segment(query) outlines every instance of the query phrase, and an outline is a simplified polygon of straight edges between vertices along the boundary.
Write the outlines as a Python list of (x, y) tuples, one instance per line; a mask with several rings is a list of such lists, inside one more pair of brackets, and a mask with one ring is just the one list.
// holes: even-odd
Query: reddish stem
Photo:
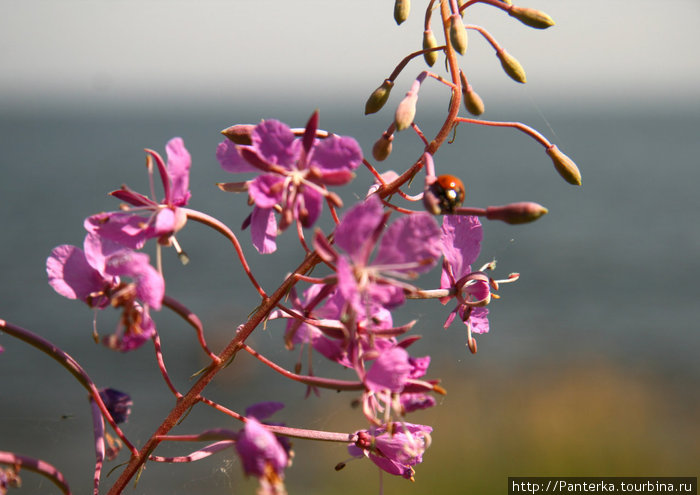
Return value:
[(364, 384), (359, 381), (348, 381), (325, 378), (303, 375), (292, 373), (266, 358), (256, 351), (244, 343), (241, 347), (247, 352), (263, 363), (287, 378), (303, 383), (307, 385), (336, 390), (364, 390)]
[(218, 358), (207, 346), (203, 331), (203, 327), (200, 319), (185, 306), (175, 299), (165, 295), (162, 302), (163, 305), (169, 308), (180, 316), (195, 329), (199, 343), (203, 350), (208, 354), (212, 361), (217, 362)]
[(49, 341), (37, 335), (30, 331), (1, 319), (0, 320), (0, 329), (5, 333), (25, 342), (48, 355), (71, 373), (85, 389), (89, 392), (91, 397), (97, 404), (105, 417), (115, 432), (124, 443), (134, 454), (138, 451), (129, 441), (113, 419), (106, 406), (100, 396), (99, 391), (89, 376), (78, 362), (68, 354)]
[[(277, 290), (270, 296), (265, 298), (245, 324), (241, 325), (238, 329), (235, 336), (218, 356), (220, 361), (212, 364), (200, 374), (198, 379), (185, 396), (180, 399), (175, 406), (138, 453), (133, 454), (128, 464), (108, 493), (108, 495), (118, 495), (142, 467), (150, 455), (160, 442), (159, 437), (167, 434), (180, 420), (200, 399), (200, 393), (237, 353), (247, 338), (252, 332), (267, 316), (275, 306), (289, 291), (296, 282), (295, 277), (287, 277)], [(316, 253), (309, 254), (294, 272), (304, 274), (321, 261)]]
[(507, 127), (514, 128), (529, 135), (531, 137), (536, 140), (546, 148), (550, 148), (552, 145), (543, 135), (531, 127), (519, 122), (509, 122), (489, 121), (474, 119), (463, 117), (458, 117), (455, 121), (479, 125), (501, 127)]
[(57, 470), (54, 466), (44, 461), (10, 452), (0, 451), (0, 464), (4, 464), (14, 466), (18, 469), (20, 468), (37, 473), (47, 478), (59, 488), (65, 495), (70, 495), (71, 491), (61, 472)]
[(199, 222), (215, 229), (229, 239), (234, 246), (235, 249), (243, 269), (249, 278), (251, 282), (263, 299), (267, 298), (267, 295), (258, 283), (252, 273), (246, 260), (241, 247), (234, 233), (225, 225), (215, 218), (201, 212), (187, 208), (183, 208), (188, 218)]
[(157, 362), (162, 375), (168, 387), (178, 400), (183, 395), (176, 389), (171, 380), (167, 372), (165, 365), (161, 347), (160, 338), (158, 334), (159, 333), (155, 333), (152, 340), (154, 345)]

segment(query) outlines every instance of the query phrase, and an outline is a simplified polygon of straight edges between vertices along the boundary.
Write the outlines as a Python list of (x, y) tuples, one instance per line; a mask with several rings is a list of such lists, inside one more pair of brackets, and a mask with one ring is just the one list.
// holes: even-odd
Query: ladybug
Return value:
[(463, 183), (459, 178), (448, 174), (438, 176), (436, 180), (430, 185), (426, 194), (430, 195), (429, 201), (431, 208), (434, 214), (454, 213), (455, 209), (462, 205), (465, 198), (465, 191)]

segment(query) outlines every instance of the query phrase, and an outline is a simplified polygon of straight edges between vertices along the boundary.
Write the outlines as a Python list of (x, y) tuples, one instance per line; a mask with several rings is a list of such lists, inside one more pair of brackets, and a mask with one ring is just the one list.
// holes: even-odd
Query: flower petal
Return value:
[(253, 244), (258, 251), (262, 254), (268, 254), (274, 252), (276, 248), (277, 223), (273, 208), (260, 208), (256, 206), (253, 210), (250, 219), (251, 236)]
[(312, 226), (317, 220), (322, 210), (323, 204), (323, 199), (320, 193), (306, 186), (302, 191), (305, 213), (303, 216), (299, 215), (300, 212), (296, 213), (302, 221), (302, 225), (307, 228)]
[[(78, 247), (70, 245), (61, 245), (54, 248), (47, 259), (46, 266), (49, 283), (53, 289), (61, 295), (70, 299), (79, 299), (89, 304), (88, 298), (91, 293), (102, 290), (107, 283), (111, 282), (111, 278), (105, 278), (94, 268), (88, 262), (83, 251)], [(109, 301), (102, 301), (106, 304)]]
[(277, 120), (264, 120), (254, 128), (251, 138), (253, 143), (252, 147), (262, 159), (271, 164), (276, 164), (288, 169), (293, 169), (299, 157), (301, 149), (300, 141), (295, 136), (287, 125)]
[(362, 162), (363, 153), (360, 146), (355, 139), (348, 137), (344, 137), (332, 135), (327, 138), (319, 141), (314, 147), (310, 159), (309, 166), (314, 166), (319, 168), (323, 172), (329, 172), (341, 170), (351, 171), (357, 168)]
[(354, 261), (363, 262), (367, 260), (356, 260), (355, 257), (361, 254), (363, 250), (364, 243), (370, 239), (383, 220), (383, 208), (379, 199), (375, 196), (370, 196), (368, 199), (354, 206), (345, 213), (342, 220), (335, 229), (334, 237), (336, 244), (348, 253)]
[(403, 272), (415, 272), (419, 273), (427, 271), (434, 265), (440, 253), (439, 229), (433, 217), (426, 213), (418, 213), (400, 218), (387, 229), (381, 240), (379, 250), (373, 265), (387, 265), (392, 271)]
[[(441, 231), (440, 242), (445, 259), (451, 267), (456, 281), (471, 271), (470, 265), (477, 259), (480, 251), (480, 246), (483, 236), (481, 224), (478, 218), (474, 216), (445, 215)], [(441, 283), (441, 288), (447, 288), (451, 286), (447, 271), (443, 268)]]
[(189, 173), (191, 165), (191, 157), (184, 145), (184, 141), (179, 136), (169, 140), (166, 146), (168, 174), (172, 183), (170, 202), (176, 206), (182, 206), (186, 205), (191, 195), (189, 188)]
[(118, 243), (133, 249), (141, 249), (149, 238), (157, 236), (149, 224), (150, 219), (128, 212), (113, 212), (109, 213), (102, 213), (88, 217), (84, 222), (84, 226), (87, 231)]
[(104, 275), (107, 259), (119, 251), (130, 249), (121, 244), (93, 233), (88, 233), (85, 238), (83, 243), (83, 247), (86, 259), (90, 265)]
[(412, 371), (412, 367), (409, 361), (410, 356), (406, 350), (400, 347), (395, 347), (382, 353), (375, 361), (370, 369), (367, 373), (364, 380), (365, 385), (372, 391), (378, 392), (384, 390), (388, 390), (395, 393), (401, 392)]
[(129, 251), (120, 251), (108, 258), (106, 268), (106, 272), (111, 275), (122, 276), (126, 276), (132, 278), (136, 285), (136, 297), (156, 310), (160, 309), (164, 295), (165, 285), (162, 275), (150, 264), (148, 254)]
[(248, 189), (250, 197), (254, 200), (256, 205), (260, 208), (267, 209), (271, 208), (281, 201), (283, 193), (282, 183), (284, 182), (284, 178), (278, 175), (264, 174), (257, 177), (249, 183)]
[(251, 164), (242, 157), (238, 150), (238, 146), (229, 140), (227, 139), (217, 145), (216, 155), (217, 159), (224, 170), (233, 173), (256, 172), (260, 170)]
[[(477, 334), (489, 333), (488, 309), (485, 307), (474, 307), (471, 311), (468, 321), (464, 323), (471, 325), (471, 332)], [(460, 314), (463, 318), (466, 307), (462, 306), (460, 309)]]
[(257, 420), (250, 417), (246, 422), (244, 427), (239, 434), (235, 447), (240, 457), (246, 475), (252, 475), (260, 478), (266, 476), (269, 467), (278, 475), (282, 477), (288, 458), (285, 450), (275, 436)]

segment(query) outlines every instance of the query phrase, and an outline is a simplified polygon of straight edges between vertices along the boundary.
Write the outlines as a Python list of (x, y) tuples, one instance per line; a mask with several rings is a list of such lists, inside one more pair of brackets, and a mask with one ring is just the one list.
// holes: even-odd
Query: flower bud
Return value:
[(413, 122), (416, 112), (416, 105), (418, 96), (417, 93), (409, 92), (406, 96), (400, 103), (397, 108), (395, 115), (395, 126), (397, 131), (401, 131), (409, 127)]
[(394, 84), (392, 80), (386, 79), (369, 97), (365, 105), (365, 115), (366, 115), (378, 112), (384, 105), (388, 99), (392, 88)]
[(251, 135), (255, 126), (248, 124), (241, 124), (232, 126), (221, 131), (223, 135), (236, 144), (241, 145), (251, 145), (252, 143)]
[[(423, 49), (425, 50), (437, 47), (438, 43), (436, 38), (432, 30), (425, 30), (423, 38)], [(425, 60), (428, 65), (432, 67), (436, 63), (438, 56), (438, 51), (431, 51), (423, 54)]]
[(462, 91), (465, 107), (471, 115), (478, 116), (484, 113), (484, 103), (480, 96), (476, 93), (468, 82), (462, 71), (460, 71), (460, 78), (462, 86)]
[(527, 82), (525, 72), (523, 68), (516, 58), (511, 55), (503, 49), (496, 52), (501, 62), (503, 68), (508, 75), (515, 81), (523, 84)]
[(410, 10), (410, 0), (395, 0), (394, 11), (394, 18), (398, 25), (404, 22), (408, 17)]
[(468, 39), (466, 29), (459, 14), (455, 14), (450, 17), (450, 25), (449, 29), (450, 41), (457, 52), (463, 55), (467, 51)]
[(486, 217), (491, 220), (500, 220), (510, 224), (518, 224), (532, 222), (548, 212), (546, 208), (534, 202), (519, 202), (501, 206), (491, 206), (486, 208)]
[(382, 161), (386, 159), (391, 153), (393, 144), (392, 143), (394, 138), (393, 134), (390, 135), (386, 132), (384, 132), (381, 137), (377, 140), (373, 146), (372, 150), (372, 154), (376, 161)]
[(512, 6), (508, 11), (509, 15), (517, 19), (524, 24), (537, 29), (545, 29), (554, 25), (555, 23), (553, 19), (547, 14), (541, 11), (535, 9), (516, 6)]
[(479, 95), (469, 86), (468, 86), (467, 90), (463, 93), (464, 97), (464, 103), (466, 108), (469, 113), (475, 116), (478, 116), (484, 113), (485, 107), (483, 101)]
[(552, 160), (557, 171), (565, 181), (573, 185), (581, 185), (582, 181), (580, 172), (573, 160), (559, 150), (555, 144), (545, 150)]

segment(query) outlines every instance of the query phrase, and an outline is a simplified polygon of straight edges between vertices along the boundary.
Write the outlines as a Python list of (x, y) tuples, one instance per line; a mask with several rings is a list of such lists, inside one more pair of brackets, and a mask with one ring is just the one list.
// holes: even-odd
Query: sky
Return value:
[[(415, 1), (408, 21), (398, 27), (392, 18), (393, 4), (390, 0), (310, 0), (288, 1), (250, 0), (60, 0), (0, 0), (0, 108), (44, 105), (59, 100), (114, 103), (173, 100), (214, 101), (246, 96), (286, 98), (303, 92), (329, 97), (373, 90), (408, 52), (420, 48), (424, 2)], [(700, 4), (695, 0), (638, 1), (606, 0), (532, 0), (524, 5), (548, 12), (558, 24), (544, 32), (528, 28), (489, 5), (476, 5), (468, 10), (467, 22), (488, 27), (494, 37), (525, 66), (528, 76), (528, 95), (543, 102), (574, 101), (584, 105), (616, 103), (686, 105), (700, 100), (700, 58), (690, 51), (700, 45)], [(472, 31), (469, 48), (462, 64), (469, 76), (470, 67), (478, 68), (479, 78), (469, 81), (482, 90), (518, 95), (519, 86), (503, 77), (493, 50)], [(416, 62), (402, 74), (406, 87), (425, 65)]]

